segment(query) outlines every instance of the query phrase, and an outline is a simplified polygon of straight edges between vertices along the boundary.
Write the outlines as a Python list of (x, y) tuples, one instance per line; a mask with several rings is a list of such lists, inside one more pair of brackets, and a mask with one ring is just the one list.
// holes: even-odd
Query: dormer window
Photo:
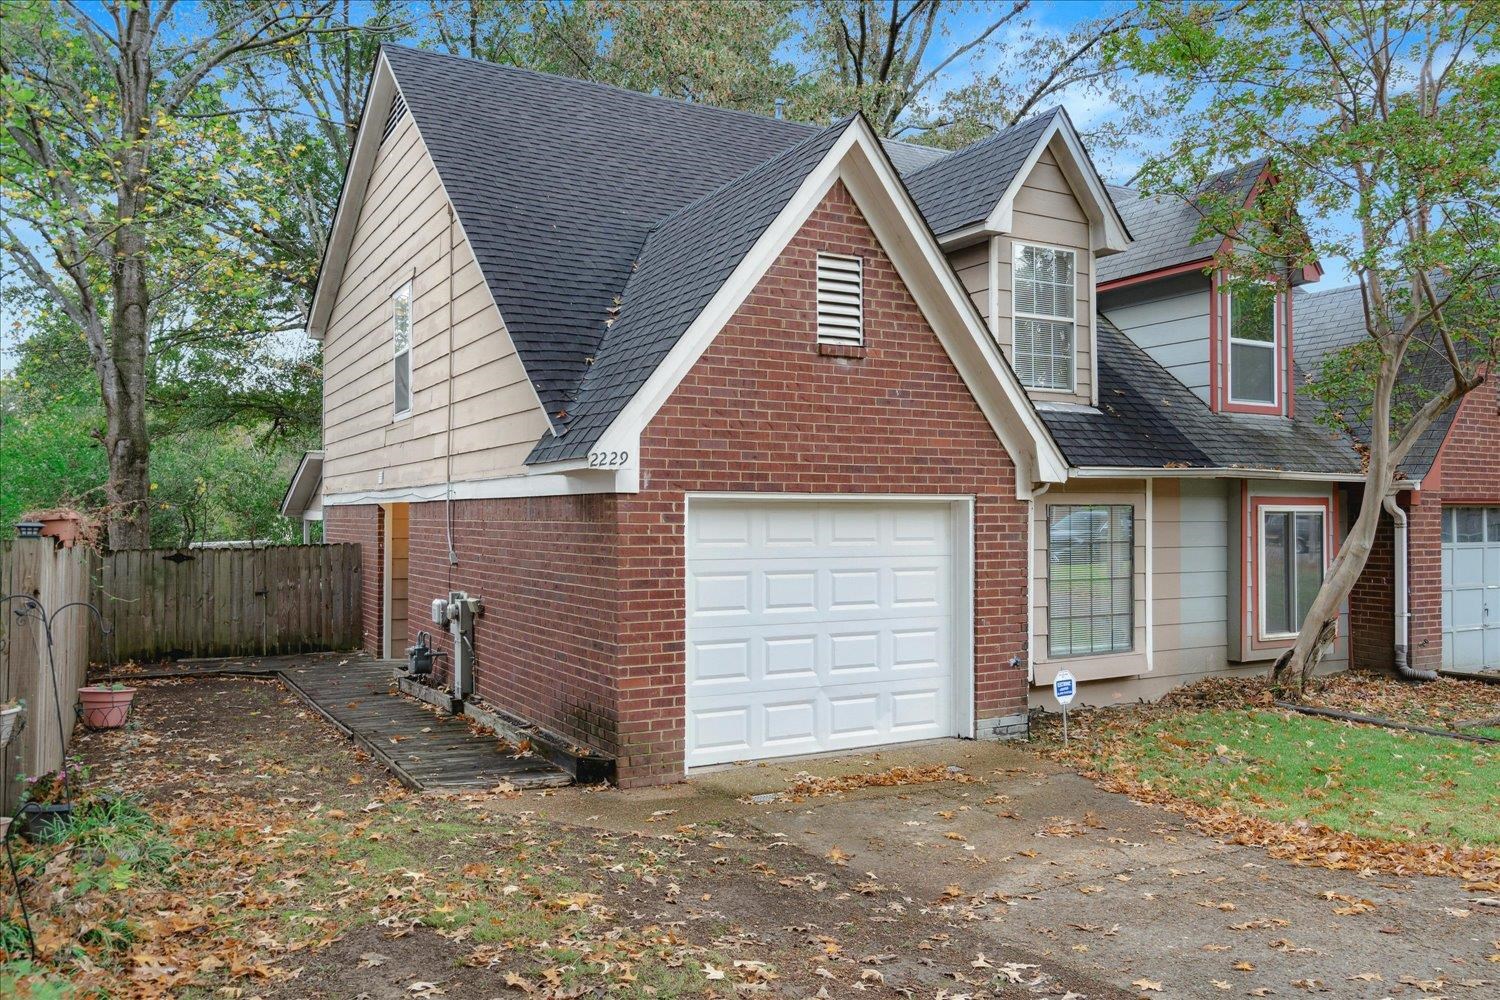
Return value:
[(1229, 399), (1231, 403), (1270, 406), (1278, 405), (1278, 342), (1277, 291), (1272, 285), (1256, 285), (1237, 289), (1229, 294), (1227, 303), (1229, 355), (1228, 375)]
[(1074, 251), (1043, 246), (1015, 243), (1014, 248), (1013, 283), (1013, 364), (1020, 381), (1030, 388), (1071, 392), (1075, 389), (1074, 359), (1075, 355), (1076, 260)]

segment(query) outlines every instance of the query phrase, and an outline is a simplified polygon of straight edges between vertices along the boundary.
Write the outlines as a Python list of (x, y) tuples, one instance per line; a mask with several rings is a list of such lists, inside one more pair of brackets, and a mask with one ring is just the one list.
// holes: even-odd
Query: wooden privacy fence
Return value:
[[(57, 549), (50, 538), (29, 539), (0, 539), (0, 597), (17, 595), (0, 607), (0, 704), (20, 697), (25, 703), (25, 726), (0, 756), (0, 814), (11, 816), (19, 804), (20, 780), (59, 768), (74, 728), (78, 688), (84, 683), (88, 660), (89, 633), (98, 631), (88, 610), (74, 603), (89, 600), (91, 553), (85, 548)], [(53, 639), (50, 663), (43, 612), (50, 618)]]
[(360, 546), (349, 544), (271, 546), (257, 549), (123, 550), (101, 555), (93, 599), (112, 628), (111, 649), (106, 651), (95, 636), (91, 657), (98, 662), (111, 656), (118, 662), (188, 656), (268, 655), (354, 648), (361, 642), (360, 597)]

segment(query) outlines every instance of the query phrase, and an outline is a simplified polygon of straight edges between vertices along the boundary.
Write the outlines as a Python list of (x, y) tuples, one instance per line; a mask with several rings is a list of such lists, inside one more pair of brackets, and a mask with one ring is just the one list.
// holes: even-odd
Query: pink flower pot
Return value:
[(78, 689), (83, 711), (82, 718), (85, 725), (92, 729), (121, 728), (126, 722), (136, 689), (127, 687), (118, 690), (100, 686), (86, 686)]

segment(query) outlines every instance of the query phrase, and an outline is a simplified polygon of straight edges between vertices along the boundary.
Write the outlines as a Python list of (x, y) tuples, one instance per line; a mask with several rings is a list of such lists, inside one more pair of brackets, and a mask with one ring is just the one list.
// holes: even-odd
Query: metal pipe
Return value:
[(1410, 613), (1408, 556), (1408, 521), (1406, 513), (1396, 501), (1396, 497), (1393, 492), (1384, 498), (1383, 506), (1393, 519), (1394, 617), (1394, 638), (1393, 661), (1398, 673), (1406, 679), (1429, 681), (1438, 679), (1434, 670), (1419, 670), (1411, 666), (1409, 655)]

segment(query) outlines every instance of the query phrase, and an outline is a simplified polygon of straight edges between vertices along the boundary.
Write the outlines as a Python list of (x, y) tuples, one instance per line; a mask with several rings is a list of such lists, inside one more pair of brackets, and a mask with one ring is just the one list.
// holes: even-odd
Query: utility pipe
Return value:
[(1398, 673), (1405, 679), (1431, 681), (1438, 679), (1434, 670), (1419, 670), (1411, 666), (1409, 654), (1410, 612), (1408, 560), (1408, 522), (1406, 513), (1397, 503), (1395, 494), (1389, 494), (1384, 498), (1383, 506), (1393, 519), (1394, 581), (1394, 643), (1393, 660)]

